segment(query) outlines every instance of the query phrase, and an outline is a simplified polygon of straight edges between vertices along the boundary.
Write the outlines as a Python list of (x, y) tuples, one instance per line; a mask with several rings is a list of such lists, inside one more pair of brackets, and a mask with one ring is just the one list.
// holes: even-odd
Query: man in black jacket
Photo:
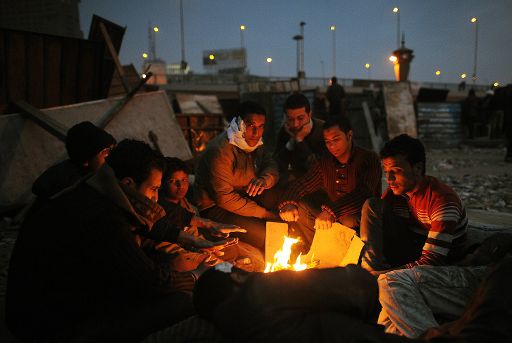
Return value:
[(166, 214), (156, 202), (161, 181), (163, 165), (161, 156), (141, 141), (125, 140), (114, 150), (100, 170), (85, 183), (73, 190), (63, 194), (28, 216), (20, 230), (10, 263), (6, 302), (6, 318), (8, 326), (15, 335), (26, 341), (50, 342), (79, 338), (83, 341), (138, 341), (151, 332), (170, 325), (190, 315), (192, 310), (189, 294), (180, 292), (191, 290), (196, 279), (204, 269), (183, 273), (174, 273), (162, 266), (155, 265), (143, 252), (140, 246), (140, 235), (155, 236), (171, 241), (179, 240), (183, 233), (168, 223), (153, 224)]

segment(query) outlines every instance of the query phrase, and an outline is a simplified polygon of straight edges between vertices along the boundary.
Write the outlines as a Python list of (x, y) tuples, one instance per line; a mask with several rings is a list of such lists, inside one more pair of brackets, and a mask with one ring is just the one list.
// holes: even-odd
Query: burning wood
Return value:
[(301, 252), (298, 256), (294, 264), (290, 264), (290, 257), (292, 250), (292, 246), (297, 243), (299, 239), (284, 236), (284, 242), (282, 248), (275, 253), (273, 263), (269, 262), (266, 263), (266, 267), (264, 273), (274, 272), (280, 270), (290, 270), (299, 271), (314, 267), (316, 264), (312, 262), (308, 264), (301, 262)]

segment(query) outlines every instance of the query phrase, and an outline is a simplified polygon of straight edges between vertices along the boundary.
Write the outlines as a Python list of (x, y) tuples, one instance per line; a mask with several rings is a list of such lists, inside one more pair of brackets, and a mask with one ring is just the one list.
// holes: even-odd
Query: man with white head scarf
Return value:
[(199, 209), (202, 216), (220, 222), (234, 224), (246, 229), (247, 233), (240, 235), (240, 239), (264, 251), (265, 241), (265, 228), (266, 220), (278, 219), (277, 215), (270, 211), (272, 201), (276, 202), (277, 198), (270, 189), (275, 186), (279, 178), (278, 166), (269, 154), (264, 151), (262, 139), (266, 117), (266, 112), (260, 105), (249, 101), (241, 104), (237, 116), (233, 118), (226, 132), (222, 133), (209, 143), (207, 148), (203, 153), (196, 169), (196, 176), (195, 187)]

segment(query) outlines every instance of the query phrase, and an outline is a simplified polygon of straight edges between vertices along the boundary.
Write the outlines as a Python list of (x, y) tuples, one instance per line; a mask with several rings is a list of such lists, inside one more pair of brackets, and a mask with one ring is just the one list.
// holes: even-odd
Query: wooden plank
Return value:
[[(0, 73), (0, 114), (7, 112), (8, 106), (8, 91), (6, 73)], [(0, 70), (7, 70), (6, 59), (6, 44), (5, 42), (6, 38), (6, 34), (4, 30), (0, 30)]]
[(45, 87), (44, 74), (44, 39), (39, 35), (31, 34), (26, 36), (27, 70), (27, 75), (26, 75), (28, 82), (27, 96), (26, 101), (37, 108), (41, 108), (45, 106), (45, 92), (44, 85)]
[(44, 65), (45, 85), (45, 95), (46, 99), (44, 107), (52, 107), (60, 105), (61, 63), (61, 45), (59, 37), (47, 36), (45, 38), (45, 61)]
[(96, 73), (98, 72), (97, 51), (93, 45), (83, 41), (80, 45), (80, 53), (78, 59), (78, 70), (77, 101), (81, 102), (97, 98), (98, 93), (95, 92), (96, 87), (98, 87), (98, 80), (96, 77)]
[(26, 87), (27, 75), (26, 67), (25, 42), (24, 35), (19, 32), (12, 31), (7, 34), (6, 45), (6, 63), (7, 85), (8, 102), (12, 103), (19, 100), (24, 100), (27, 98)]
[(77, 88), (80, 87), (78, 81), (78, 69), (77, 71), (79, 56), (78, 58), (79, 48), (79, 41), (74, 39), (62, 39), (62, 50), (61, 77), (62, 75), (61, 84), (61, 104), (63, 105), (75, 103), (77, 102)]
[(24, 101), (17, 101), (16, 106), (21, 109), (23, 114), (43, 128), (48, 132), (63, 142), (65, 142), (67, 130), (64, 126), (47, 115)]
[(126, 79), (123, 68), (119, 60), (118, 55), (114, 47), (104, 23), (100, 21), (99, 26), (104, 39), (108, 50), (113, 60), (119, 77), (124, 88), (127, 94), (130, 90), (130, 87)]

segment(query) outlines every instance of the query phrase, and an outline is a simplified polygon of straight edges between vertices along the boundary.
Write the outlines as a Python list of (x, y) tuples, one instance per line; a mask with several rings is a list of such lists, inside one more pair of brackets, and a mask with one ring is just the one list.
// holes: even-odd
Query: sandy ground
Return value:
[[(440, 178), (453, 187), (458, 193), (466, 206), (472, 226), (484, 230), (510, 228), (512, 233), (512, 164), (503, 162), (505, 150), (501, 148), (476, 148), (464, 146), (458, 149), (452, 149), (432, 150), (427, 152), (427, 173)], [(0, 341), (8, 343), (12, 341), (3, 324), (3, 310), (8, 261), (17, 234), (16, 230), (10, 230), (4, 221), (0, 225)]]

